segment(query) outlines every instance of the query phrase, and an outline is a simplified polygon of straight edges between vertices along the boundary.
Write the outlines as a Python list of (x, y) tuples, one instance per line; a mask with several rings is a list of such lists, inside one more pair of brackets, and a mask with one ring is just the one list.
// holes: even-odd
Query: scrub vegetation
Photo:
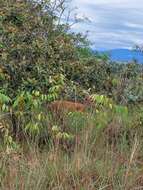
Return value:
[[(139, 64), (134, 60), (131, 62), (124, 64), (111, 61), (109, 55), (101, 55), (97, 52), (93, 52), (90, 48), (90, 43), (83, 34), (71, 32), (70, 27), (70, 13), (67, 6), (71, 4), (63, 0), (44, 0), (40, 1), (28, 0), (0, 0), (0, 190), (7, 190), (109, 190), (139, 190), (143, 189), (143, 115), (143, 65)], [(76, 18), (74, 23), (79, 22)]]

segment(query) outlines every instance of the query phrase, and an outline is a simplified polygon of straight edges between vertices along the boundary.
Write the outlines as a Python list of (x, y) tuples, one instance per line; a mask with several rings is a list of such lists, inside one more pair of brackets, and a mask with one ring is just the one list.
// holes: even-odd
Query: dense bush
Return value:
[[(1, 40), (0, 44), (1, 48), (0, 71), (1, 75), (0, 81), (1, 85), (1, 91), (5, 90), (5, 93), (12, 97), (16, 96), (18, 91), (22, 90), (31, 91), (36, 89), (42, 91), (43, 93), (47, 93), (49, 88), (50, 82), (50, 77), (60, 73), (64, 73), (64, 67), (66, 62), (67, 65), (73, 64), (75, 59), (75, 52), (74, 39), (69, 35), (64, 32), (65, 28), (61, 25), (54, 24), (60, 19), (54, 13), (55, 9), (53, 12), (50, 9), (50, 3), (38, 3), (30, 1), (1, 1), (1, 18), (0, 22), (1, 26)], [(60, 2), (56, 9), (62, 11)]]
[(55, 8), (52, 2), (42, 1), (43, 2), (29, 1), (28, 0), (22, 1), (16, 1), (2, 0), (0, 7), (1, 16), (0, 17), (1, 34), (0, 49), (0, 82), (1, 104), (1, 110), (8, 112), (12, 115), (12, 122), (15, 127), (16, 123), (17, 112), (21, 113), (22, 112), (32, 111), (33, 107), (39, 106), (45, 101), (51, 101), (58, 98), (63, 88), (66, 81), (64, 75), (66, 76), (70, 67), (75, 64), (75, 60), (77, 59), (76, 46), (80, 42), (79, 36), (69, 34), (65, 32), (67, 25), (60, 24), (60, 17), (56, 14), (57, 12), (62, 13), (64, 9), (64, 4), (60, 1), (58, 1)]
[[(38, 121), (29, 119), (32, 117), (30, 113), (35, 114), (36, 119), (41, 112), (41, 109), (45, 102), (49, 102), (62, 97), (66, 99), (82, 101), (84, 100), (85, 95), (92, 93), (104, 94), (116, 101), (116, 103), (125, 104), (141, 102), (143, 98), (143, 91), (142, 87), (143, 77), (142, 66), (136, 63), (122, 64), (112, 63), (108, 56), (99, 54), (90, 50), (88, 42), (81, 34), (68, 33), (69, 24), (61, 24), (62, 16), (64, 12), (66, 5), (65, 1), (57, 1), (55, 5), (52, 1), (44, 1), (40, 2), (27, 0), (23, 1), (10, 0), (2, 0), (0, 8), (0, 26), (1, 28), (0, 47), (0, 102), (1, 112), (8, 113), (11, 119), (15, 133), (16, 133), (18, 123), (24, 126), (34, 126), (38, 131)], [(25, 117), (26, 122), (22, 122), (21, 117)]]

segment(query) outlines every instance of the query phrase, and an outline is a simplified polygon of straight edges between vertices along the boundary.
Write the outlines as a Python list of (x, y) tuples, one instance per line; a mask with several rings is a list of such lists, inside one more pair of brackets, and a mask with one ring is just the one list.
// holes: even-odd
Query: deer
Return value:
[(57, 100), (50, 103), (49, 103), (47, 107), (49, 112), (52, 116), (53, 119), (57, 121), (61, 121), (59, 122), (63, 124), (65, 123), (66, 116), (70, 113), (76, 112), (79, 113), (83, 114), (87, 117), (89, 116), (89, 112), (87, 111), (92, 110), (94, 110), (92, 109), (96, 106), (95, 105), (92, 100), (90, 96), (86, 96), (83, 102), (83, 103), (71, 101), (65, 100)]
[(52, 112), (58, 115), (65, 114), (63, 113), (75, 112), (79, 112), (84, 113), (89, 109), (87, 108), (93, 107), (93, 103), (90, 97), (88, 96), (87, 96), (84, 101), (83, 103), (70, 101), (66, 100), (57, 100), (52, 102), (48, 105), (48, 109)]
[(53, 102), (49, 105), (49, 107), (50, 111), (54, 111), (56, 113), (61, 112), (59, 113), (68, 112), (74, 112), (76, 111), (81, 112), (85, 112), (86, 108), (86, 106), (84, 104), (77, 102), (68, 101), (64, 100), (58, 100)]
[[(65, 131), (67, 130), (67, 120), (66, 115), (67, 117), (68, 113), (77, 112), (85, 115), (85, 117), (88, 117), (88, 109), (91, 108), (91, 107), (93, 103), (90, 97), (86, 97), (83, 102), (83, 103), (71, 101), (65, 100), (56, 100), (48, 104), (48, 111), (52, 114), (52, 118), (57, 122), (57, 120), (62, 127), (62, 130)], [(80, 143), (80, 138), (79, 134), (76, 134), (74, 143), (72, 143), (76, 145)], [(64, 147), (72, 146), (67, 144), (69, 142), (65, 142), (61, 140), (60, 143), (60, 144), (64, 143), (67, 145)], [(58, 143), (56, 142), (55, 144), (59, 144), (59, 141)]]
[[(88, 117), (88, 109), (92, 106), (94, 105), (90, 97), (91, 96), (87, 96), (82, 103), (80, 102), (73, 101), (67, 100), (56, 100), (52, 102), (45, 105), (44, 104), (44, 109), (46, 113), (48, 113), (49, 124), (48, 135), (47, 137), (44, 131), (44, 133), (42, 137), (40, 139), (39, 145), (44, 144), (50, 136), (51, 135), (55, 134), (54, 133), (52, 130), (52, 129), (55, 124), (59, 126), (61, 131), (65, 132), (69, 129), (67, 128), (68, 124), (68, 121), (66, 115), (67, 117), (68, 113), (74, 112), (78, 112), (79, 113), (84, 115), (82, 116)], [(64, 145), (65, 148), (66, 146), (66, 150), (69, 150), (69, 147), (73, 147), (78, 144), (79, 144), (80, 140), (80, 138), (79, 134), (76, 134), (74, 140), (72, 141), (66, 141), (63, 139), (59, 139), (57, 138), (53, 139), (53, 141), (56, 146), (65, 144)], [(71, 118), (74, 119), (74, 118), (75, 117)], [(71, 144), (68, 144), (69, 143)]]

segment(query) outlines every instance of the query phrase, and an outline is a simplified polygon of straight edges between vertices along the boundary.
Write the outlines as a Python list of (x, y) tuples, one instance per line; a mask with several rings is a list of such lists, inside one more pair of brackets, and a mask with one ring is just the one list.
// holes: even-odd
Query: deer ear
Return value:
[(86, 104), (89, 104), (91, 100), (90, 101), (90, 97), (86, 95), (84, 101)]
[(85, 95), (84, 101), (87, 101), (88, 99), (87, 95), (86, 97)]

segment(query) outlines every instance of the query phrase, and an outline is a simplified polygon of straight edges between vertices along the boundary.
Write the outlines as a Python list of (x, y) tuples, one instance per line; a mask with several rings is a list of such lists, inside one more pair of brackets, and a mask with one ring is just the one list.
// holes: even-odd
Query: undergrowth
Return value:
[[(142, 166), (143, 162), (142, 156), (143, 156), (142, 148), (143, 142), (142, 137), (141, 110), (137, 109), (129, 112), (129, 114), (125, 117), (118, 114), (113, 115), (109, 112), (95, 113), (90, 113), (86, 114), (82, 113), (68, 113), (62, 122), (53, 119), (49, 122), (44, 121), (44, 124), (49, 131), (47, 141), (41, 141), (39, 146), (39, 138), (31, 139), (25, 133), (25, 138), (16, 142), (18, 145), (6, 152), (5, 145), (1, 145), (0, 150), (0, 189), (5, 190), (28, 190), (26, 189), (35, 190), (56, 190), (54, 189), (63, 190), (99, 190), (103, 189), (116, 190), (128, 190), (143, 189), (143, 170)], [(47, 136), (43, 136), (40, 138), (47, 138)], [(136, 125), (138, 121), (138, 126)]]

